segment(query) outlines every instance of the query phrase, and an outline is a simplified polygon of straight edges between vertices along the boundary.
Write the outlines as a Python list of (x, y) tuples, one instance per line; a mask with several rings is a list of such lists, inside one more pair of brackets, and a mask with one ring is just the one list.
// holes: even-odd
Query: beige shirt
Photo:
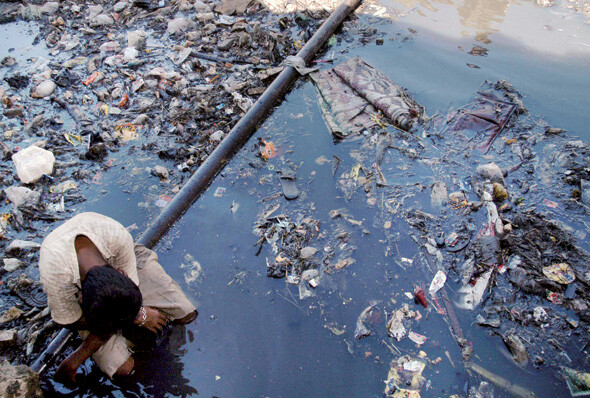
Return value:
[(79, 267), (74, 243), (77, 236), (82, 235), (90, 239), (100, 252), (107, 263), (114, 268), (122, 271), (135, 283), (139, 285), (133, 239), (128, 231), (118, 222), (108, 217), (95, 213), (80, 213), (64, 223), (49, 234), (42, 243), (39, 262), (40, 278), (48, 297), (48, 304), (53, 319), (56, 323), (64, 325), (76, 322), (82, 315), (82, 310), (77, 295), (81, 288)]

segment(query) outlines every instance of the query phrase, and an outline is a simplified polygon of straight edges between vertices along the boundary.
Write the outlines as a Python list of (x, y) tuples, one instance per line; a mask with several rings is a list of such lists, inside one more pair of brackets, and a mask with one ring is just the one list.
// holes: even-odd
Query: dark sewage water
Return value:
[[(128, 385), (113, 384), (89, 363), (84, 368), (84, 386), (72, 391), (46, 380), (47, 393), (68, 396), (149, 396), (262, 397), (325, 396), (382, 397), (391, 361), (403, 355), (427, 358), (421, 397), (466, 396), (467, 389), (485, 380), (467, 372), (462, 364), (461, 352), (444, 317), (431, 305), (426, 310), (405, 296), (417, 285), (427, 288), (432, 278), (423, 249), (410, 237), (413, 233), (403, 217), (391, 218), (391, 226), (384, 228), (384, 215), (379, 206), (368, 206), (365, 193), (358, 189), (347, 195), (339, 181), (357, 163), (363, 140), (335, 143), (323, 121), (312, 82), (301, 78), (291, 92), (201, 197), (156, 247), (163, 265), (196, 304), (200, 314), (195, 324), (170, 330), (159, 348), (148, 356), (137, 379)], [(324, 58), (340, 62), (357, 54), (401, 86), (432, 115), (445, 113), (467, 103), (485, 80), (507, 79), (520, 91), (529, 113), (588, 142), (587, 118), (590, 56), (589, 29), (581, 16), (561, 5), (544, 9), (529, 1), (408, 1), (373, 4), (374, 26), (384, 34), (384, 43), (352, 48), (344, 41), (329, 49)], [(268, 244), (259, 249), (253, 229), (258, 219), (279, 204), (276, 212), (297, 220), (307, 217), (320, 220), (321, 237), (315, 244), (320, 260), (331, 250), (350, 250), (355, 263), (330, 274), (324, 273), (312, 297), (301, 299), (298, 287), (266, 276), (267, 263), (277, 257)], [(101, 193), (80, 205), (79, 210), (101, 211), (128, 226), (135, 224), (137, 235), (160, 210), (154, 204), (161, 194), (174, 195), (140, 171), (154, 159), (139, 159), (100, 183)], [(474, 346), (474, 362), (541, 397), (570, 396), (557, 366), (517, 365), (510, 357), (500, 337), (475, 323), (474, 312), (456, 309), (466, 339)], [(412, 330), (428, 339), (419, 347), (406, 337), (400, 343), (386, 335), (385, 317), (404, 303), (423, 317), (412, 323)], [(390, 149), (385, 160), (401, 167), (387, 177), (399, 185), (432, 184), (432, 172), (414, 165)], [(297, 171), (300, 198), (290, 202), (283, 198), (276, 171), (292, 165)], [(364, 309), (375, 302), (380, 312), (367, 338), (354, 339), (356, 320)], [(580, 353), (584, 332), (562, 342), (572, 361), (570, 367), (589, 370)], [(410, 197), (401, 205), (439, 214), (430, 205), (429, 188)], [(259, 137), (276, 144), (277, 156), (262, 163), (257, 155)], [(333, 235), (343, 229), (349, 234), (345, 245), (334, 248)], [(330, 211), (339, 209), (355, 222), (330, 218)], [(468, 53), (475, 44), (487, 48), (487, 56), (476, 56)], [(495, 397), (511, 397), (510, 393), (495, 386)], [(458, 283), (449, 276), (448, 289), (457, 289)], [(132, 183), (125, 177), (134, 170), (138, 172)], [(587, 236), (577, 243), (588, 250)], [(335, 173), (333, 161), (335, 155), (341, 162)], [(404, 265), (402, 258), (414, 259), (412, 266)]]

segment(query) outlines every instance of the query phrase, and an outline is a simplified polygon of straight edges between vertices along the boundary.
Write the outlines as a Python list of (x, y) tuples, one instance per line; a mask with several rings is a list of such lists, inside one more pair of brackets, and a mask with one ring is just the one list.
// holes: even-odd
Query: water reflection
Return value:
[(497, 44), (506, 44), (519, 47), (523, 45), (539, 53), (579, 58), (581, 54), (586, 60), (589, 53), (590, 28), (583, 21), (583, 15), (587, 16), (588, 12), (574, 6), (571, 2), (553, 3), (549, 8), (534, 0), (381, 0), (386, 7), (395, 10), (390, 13), (401, 17), (400, 22), (404, 21), (414, 28), (423, 28), (420, 33), (430, 32), (433, 40), (439, 40), (443, 37), (454, 39), (472, 38), (487, 45), (493, 41)]
[(474, 29), (485, 32), (498, 31), (498, 27), (504, 20), (510, 5), (519, 3), (519, 1), (507, 0), (468, 0), (463, 2), (457, 9), (458, 14), (460, 17), (461, 24), (465, 27)]
[(181, 359), (187, 350), (183, 348), (187, 342), (187, 331), (185, 326), (175, 326), (171, 328), (169, 333), (165, 340), (155, 349), (137, 358), (144, 361), (137, 367), (137, 380), (138, 386), (146, 385), (142, 389), (144, 394), (154, 397), (174, 396), (179, 397), (186, 397), (199, 395), (197, 389), (189, 385), (189, 380), (183, 376), (184, 365)]
[[(136, 367), (135, 375), (126, 379), (110, 380), (90, 359), (80, 368), (75, 386), (66, 386), (53, 380), (51, 377), (42, 379), (42, 389), (46, 397), (58, 396), (64, 398), (68, 397), (75, 398), (94, 397), (98, 396), (107, 397), (143, 397), (147, 396), (156, 398), (172, 396), (179, 397), (190, 397), (199, 395), (197, 389), (190, 385), (188, 379), (183, 377), (184, 365), (182, 361), (183, 356), (186, 352), (187, 335), (192, 336), (191, 332), (186, 330), (185, 326), (176, 325), (168, 329), (157, 343), (157, 347), (153, 349), (135, 353)], [(48, 373), (53, 374), (57, 365), (55, 363)]]
[(456, 9), (457, 13), (460, 18), (460, 22), (463, 27), (476, 30), (480, 32), (491, 32), (499, 30), (499, 26), (504, 20), (510, 5), (522, 3), (520, 0), (467, 0), (463, 1), (443, 0), (399, 0), (398, 3), (410, 8), (425, 9), (432, 12), (439, 12), (444, 11), (444, 6), (452, 6)]

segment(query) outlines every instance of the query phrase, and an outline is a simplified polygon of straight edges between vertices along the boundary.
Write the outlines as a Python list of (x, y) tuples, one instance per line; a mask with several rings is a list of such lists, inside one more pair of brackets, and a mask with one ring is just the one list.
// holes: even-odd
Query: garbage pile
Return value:
[[(397, 94), (405, 92), (376, 71), (368, 74), (358, 73), (359, 80), (369, 79), (360, 86), (349, 83), (342, 70), (372, 68), (357, 58), (311, 75), (319, 91), (318, 101), (327, 126), (336, 142), (358, 142), (347, 158), (318, 158), (316, 164), (333, 166), (334, 184), (348, 202), (374, 209), (374, 223), (384, 236), (383, 251), (394, 267), (423, 276), (405, 291), (394, 293), (425, 307), (427, 314), (434, 312), (448, 318), (452, 333), (460, 348), (466, 368), (486, 380), (468, 396), (493, 396), (492, 384), (521, 396), (531, 396), (531, 392), (481, 367), (473, 359), (477, 351), (470, 340), (470, 332), (461, 328), (456, 317), (469, 319), (472, 324), (487, 329), (505, 345), (507, 354), (519, 365), (552, 366), (561, 374), (572, 361), (563, 342), (573, 339), (583, 347), (580, 353), (569, 353), (583, 363), (589, 360), (583, 336), (588, 332), (590, 273), (588, 242), (590, 148), (587, 144), (529, 114), (519, 92), (507, 81), (485, 82), (469, 104), (430, 118), (408, 95), (403, 95), (397, 109), (404, 108), (410, 123), (400, 123), (393, 113), (386, 114), (378, 102), (388, 95), (381, 92), (373, 97), (361, 91), (369, 86), (373, 91), (392, 86)], [(408, 338), (419, 347), (429, 338), (411, 330), (415, 322), (425, 323), (421, 314), (406, 305), (381, 304), (378, 311), (372, 303), (357, 319), (353, 337), (360, 339), (386, 330), (392, 342)], [(421, 372), (434, 362), (423, 360), (418, 354), (393, 360), (385, 394), (394, 397), (419, 396), (424, 383)], [(371, 232), (340, 209), (331, 211), (325, 225), (332, 229), (334, 221), (349, 219), (359, 227), (356, 231), (348, 229), (345, 239), (361, 244), (363, 235)], [(327, 234), (322, 236), (326, 253), (345, 260), (348, 267), (363, 267), (363, 262), (350, 247), (326, 244)], [(417, 246), (412, 257), (400, 257), (398, 245), (406, 244), (408, 235)], [(326, 255), (317, 270), (325, 279), (335, 267)], [(376, 329), (372, 321), (376, 313), (385, 314), (386, 322)], [(334, 322), (328, 322), (326, 327), (338, 336), (346, 332)], [(279, 219), (262, 221), (268, 230), (275, 231)], [(287, 266), (271, 276), (291, 276)], [(326, 290), (335, 288), (327, 281)]]
[[(478, 326), (488, 328), (502, 339), (515, 362), (526, 365), (530, 357), (536, 366), (565, 366), (571, 363), (562, 342), (573, 336), (582, 337), (588, 329), (589, 256), (587, 251), (588, 207), (583, 194), (589, 171), (588, 145), (565, 135), (564, 131), (533, 119), (523, 106), (520, 95), (508, 82), (500, 81), (495, 84), (486, 83), (472, 103), (446, 116), (433, 119), (422, 129), (415, 129), (413, 138), (398, 131), (368, 138), (373, 141), (352, 163), (351, 173), (340, 176), (345, 182), (360, 169), (367, 180), (361, 184), (339, 184), (345, 197), (354, 200), (356, 195), (363, 195), (380, 207), (381, 224), (391, 246), (401, 238), (391, 231), (406, 229), (421, 251), (412, 267), (419, 266), (435, 283), (441, 272), (458, 290), (451, 296), (456, 310), (471, 310), (474, 314), (460, 314), (474, 319)], [(449, 308), (440, 308), (438, 295), (430, 290), (429, 299), (434, 301), (440, 312), (448, 312)], [(415, 186), (404, 180), (408, 174), (417, 176)], [(408, 207), (406, 199), (421, 196)], [(462, 350), (464, 340), (454, 333)], [(395, 157), (386, 153), (395, 148)], [(472, 356), (464, 353), (464, 359), (469, 361)], [(357, 189), (351, 195), (350, 186)]]
[(278, 255), (273, 262), (268, 264), (267, 276), (277, 278), (287, 277), (288, 280), (295, 284), (299, 283), (299, 278), (306, 270), (318, 268), (314, 262), (313, 257), (319, 250), (312, 246), (313, 239), (318, 236), (320, 229), (319, 221), (306, 217), (295, 223), (288, 216), (282, 215), (265, 217), (263, 222), (255, 225), (255, 232), (261, 237), (259, 243), (261, 245), (268, 243), (272, 245), (272, 252)]

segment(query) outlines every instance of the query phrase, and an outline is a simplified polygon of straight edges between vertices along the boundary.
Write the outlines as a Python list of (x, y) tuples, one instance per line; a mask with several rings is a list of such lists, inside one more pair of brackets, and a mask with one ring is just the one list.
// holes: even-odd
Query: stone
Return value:
[(199, 0), (198, 0), (193, 3), (193, 8), (194, 8), (196, 12), (210, 12), (212, 11), (210, 6)]
[(56, 84), (53, 81), (49, 80), (45, 80), (32, 89), (30, 94), (32, 98), (44, 98), (49, 96), (53, 94), (56, 88)]
[(51, 15), (57, 12), (59, 8), (59, 3), (57, 2), (48, 2), (41, 6), (40, 9), (41, 14), (50, 15)]
[(106, 14), (100, 14), (90, 19), (89, 24), (90, 27), (93, 28), (97, 27), (108, 26), (114, 24), (114, 20), (110, 15)]
[(3, 115), (9, 118), (20, 118), (24, 117), (24, 113), (23, 109), (19, 107), (14, 107), (16, 108), (12, 108), (4, 110)]
[(501, 171), (500, 167), (496, 164), (492, 162), (490, 163), (478, 166), (476, 170), (477, 172), (482, 178), (490, 180), (492, 182), (496, 182), (505, 185), (505, 182), (502, 170)]
[(253, 0), (223, 0), (215, 6), (215, 11), (216, 11), (222, 14), (229, 15), (240, 15), (244, 13)]
[(7, 160), (12, 155), (12, 151), (5, 142), (0, 141), (0, 159), (5, 160)]
[(234, 44), (235, 40), (234, 38), (229, 38), (222, 41), (222, 42), (218, 44), (218, 49), (222, 51), (226, 51), (230, 49)]
[(36, 242), (28, 241), (26, 241), (17, 239), (13, 241), (12, 241), (6, 249), (6, 253), (10, 254), (15, 253), (17, 253), (21, 251), (26, 251), (39, 249), (42, 245)]
[(19, 179), (26, 184), (33, 183), (39, 180), (44, 174), (51, 175), (53, 171), (53, 167), (55, 162), (55, 158), (52, 152), (46, 150), (34, 145), (32, 145), (12, 155), (12, 159), (16, 169)]
[(210, 12), (206, 12), (208, 13), (197, 13), (196, 18), (198, 20), (201, 22), (206, 22), (211, 21), (215, 19), (215, 17), (214, 13)]
[[(201, 30), (196, 30), (198, 31), (191, 31), (187, 33), (186, 37), (188, 41), (193, 41), (193, 42), (197, 41), (201, 38), (203, 33), (202, 32)], [(213, 25), (215, 26), (214, 23)]]
[(124, 10), (127, 6), (128, 5), (126, 1), (119, 1), (114, 5), (113, 10), (118, 13), (119, 13)]
[(222, 130), (218, 130), (211, 134), (210, 137), (211, 141), (215, 142), (219, 142), (223, 139), (224, 135), (224, 133)]
[(146, 45), (146, 39), (147, 35), (145, 31), (141, 30), (135, 30), (127, 32), (127, 43), (128, 47), (132, 47), (139, 51), (145, 49)]
[(300, 257), (303, 259), (307, 259), (312, 257), (318, 250), (316, 248), (308, 246), (301, 249), (300, 253)]
[(209, 23), (205, 25), (202, 30), (202, 33), (207, 36), (212, 34), (217, 30), (217, 26), (216, 25), (212, 23)]
[(123, 52), (123, 60), (127, 62), (129, 62), (135, 60), (139, 54), (139, 52), (136, 48), (132, 47), (127, 47)]
[(151, 174), (158, 177), (162, 180), (167, 180), (169, 176), (169, 172), (165, 167), (158, 165), (151, 170)]
[(121, 49), (120, 43), (119, 43), (115, 41), (110, 41), (102, 44), (99, 48), (101, 51), (106, 52), (117, 52)]
[(19, 318), (22, 315), (23, 311), (18, 308), (19, 307), (13, 306), (12, 306), (0, 316), (0, 324), (3, 324)]
[(191, 54), (192, 53), (192, 49), (188, 47), (187, 47), (185, 48), (184, 48), (180, 51), (178, 53), (175, 57), (174, 55), (173, 61), (176, 65), (180, 65), (182, 63), (186, 61)]
[(4, 330), (0, 331), (0, 347), (4, 347), (13, 345), (16, 343), (17, 337), (17, 331), (13, 329), (9, 329), (11, 330)]
[(189, 1), (185, 0), (181, 0), (180, 4), (179, 5), (179, 10), (182, 11), (188, 11), (192, 9), (193, 7), (193, 6)]
[(195, 28), (196, 27), (196, 23), (184, 17), (180, 17), (172, 20), (168, 22), (167, 28), (167, 32), (171, 35), (182, 33)]
[(29, 21), (36, 19), (40, 19), (41, 15), (40, 7), (32, 4), (33, 5), (23, 6), (19, 11), (21, 16), (24, 20)]
[(12, 272), (24, 266), (24, 263), (20, 260), (16, 258), (5, 258), (3, 259), (4, 265), (4, 270), (7, 272)]
[(148, 124), (149, 118), (150, 117), (146, 114), (139, 114), (131, 123), (131, 124), (136, 125), (144, 125)]
[(100, 5), (89, 5), (87, 9), (87, 18), (90, 19), (94, 18), (103, 12), (103, 7)]
[(5, 359), (0, 365), (0, 396), (14, 398), (41, 398), (43, 395), (40, 385), (38, 374), (25, 365), (12, 365)]

